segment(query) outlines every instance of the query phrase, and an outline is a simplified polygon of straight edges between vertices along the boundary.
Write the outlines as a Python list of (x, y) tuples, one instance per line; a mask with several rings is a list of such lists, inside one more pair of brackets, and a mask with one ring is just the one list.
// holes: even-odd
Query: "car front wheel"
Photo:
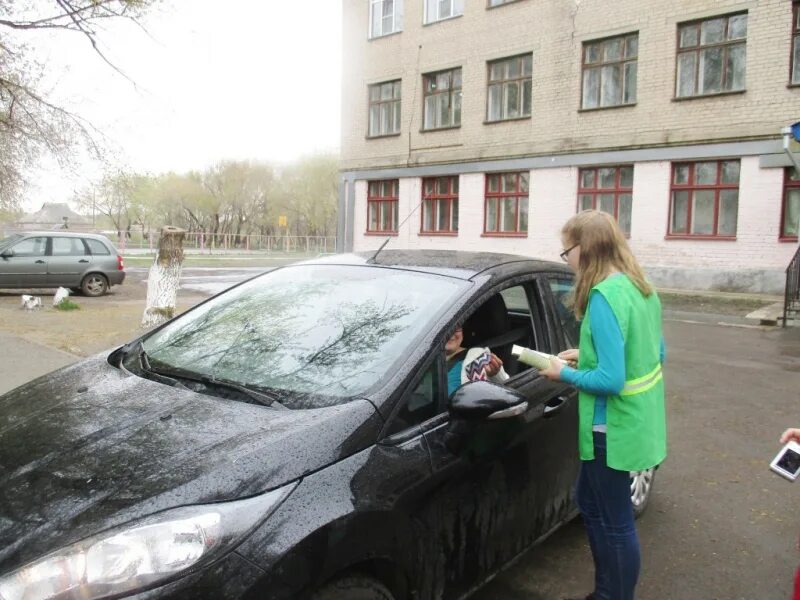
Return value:
[(633, 506), (635, 517), (639, 517), (645, 511), (651, 494), (655, 476), (655, 467), (640, 471), (634, 471), (630, 472), (630, 481), (631, 499)]
[(372, 578), (359, 576), (347, 576), (336, 580), (328, 584), (316, 592), (312, 595), (312, 600), (394, 600), (392, 593), (380, 582)]
[(108, 280), (101, 274), (93, 273), (85, 276), (81, 284), (81, 290), (84, 295), (92, 297), (100, 296), (106, 293), (108, 286)]

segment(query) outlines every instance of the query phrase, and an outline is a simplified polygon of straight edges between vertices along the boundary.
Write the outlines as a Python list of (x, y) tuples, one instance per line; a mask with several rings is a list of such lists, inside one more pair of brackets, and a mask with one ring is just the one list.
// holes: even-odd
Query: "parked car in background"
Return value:
[[(387, 250), (382, 253), (337, 255), (279, 268), (227, 290), (112, 352), (103, 353), (32, 381), (0, 397), (0, 597), (4, 600), (50, 599), (291, 600), (449, 600), (463, 597), (574, 516), (573, 488), (580, 464), (577, 449), (577, 389), (565, 383), (550, 381), (511, 355), (514, 343), (552, 353), (577, 345), (578, 326), (564, 302), (574, 275), (561, 264), (502, 254)], [(501, 358), (510, 377), (502, 386), (484, 380), (465, 384), (448, 396), (445, 340), (461, 325), (467, 345), (488, 347)], [(636, 486), (643, 474), (631, 473), (632, 495), (642, 508), (652, 488), (652, 470), (645, 486)]]
[(119, 285), (124, 281), (125, 275), (123, 259), (108, 238), (98, 234), (47, 231), (17, 233), (0, 240), (0, 288), (52, 288), (63, 287), (79, 290), (86, 296), (102, 296), (113, 285)]

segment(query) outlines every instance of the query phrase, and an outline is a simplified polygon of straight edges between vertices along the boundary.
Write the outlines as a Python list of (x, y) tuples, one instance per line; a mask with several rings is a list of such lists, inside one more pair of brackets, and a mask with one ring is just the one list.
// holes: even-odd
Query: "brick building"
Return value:
[(612, 211), (629, 234), (630, 244), (654, 280), (663, 286), (777, 292), (783, 289), (783, 272), (797, 248), (800, 213), (800, 179), (793, 177), (779, 137), (781, 128), (800, 119), (800, 1), (780, 0), (343, 0), (342, 182), (340, 189), (339, 234), (341, 251), (377, 248), (389, 235), (394, 248), (448, 248), (506, 252), (558, 259), (560, 225), (583, 206)]

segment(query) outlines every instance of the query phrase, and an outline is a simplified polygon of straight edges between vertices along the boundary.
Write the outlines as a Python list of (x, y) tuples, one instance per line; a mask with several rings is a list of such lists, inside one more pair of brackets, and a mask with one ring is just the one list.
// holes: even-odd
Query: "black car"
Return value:
[[(127, 598), (246, 599), (397, 599), (462, 598), (516, 557), (576, 515), (572, 490), (578, 469), (576, 389), (549, 381), (511, 356), (512, 344), (553, 352), (577, 345), (577, 326), (564, 302), (573, 275), (561, 265), (510, 255), (423, 251), (384, 251), (378, 254), (339, 255), (277, 269), (230, 289), (125, 346), (44, 376), (0, 397), (0, 596), (1, 600)], [(457, 325), (464, 325), (465, 345), (489, 347), (502, 359), (510, 378), (503, 386), (483, 381), (464, 384), (448, 399), (443, 344)], [(649, 497), (652, 472), (632, 475), (632, 492), (640, 509)]]

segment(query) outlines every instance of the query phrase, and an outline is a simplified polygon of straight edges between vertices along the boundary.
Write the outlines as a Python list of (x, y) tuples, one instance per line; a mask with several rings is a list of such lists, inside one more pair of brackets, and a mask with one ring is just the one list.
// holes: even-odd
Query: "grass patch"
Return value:
[(56, 310), (66, 311), (78, 310), (82, 307), (76, 303), (72, 301), (68, 298), (65, 298), (59, 303), (53, 306)]

